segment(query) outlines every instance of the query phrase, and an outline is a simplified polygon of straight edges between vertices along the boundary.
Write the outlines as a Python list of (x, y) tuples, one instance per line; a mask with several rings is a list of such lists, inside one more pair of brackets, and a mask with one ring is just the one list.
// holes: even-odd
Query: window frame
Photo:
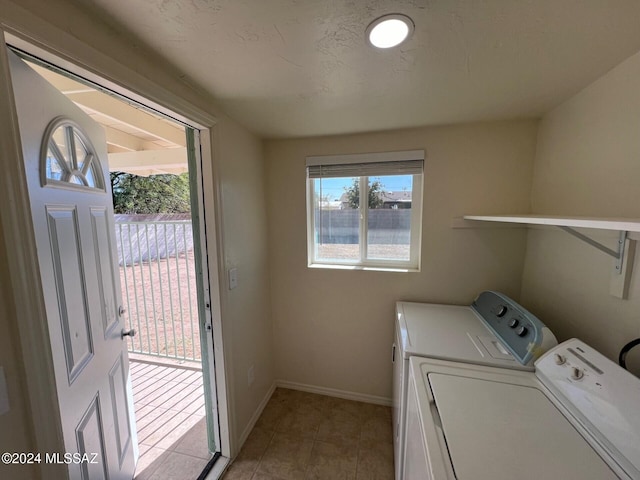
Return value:
[[(317, 259), (317, 245), (315, 235), (316, 220), (314, 199), (315, 199), (315, 182), (316, 178), (306, 175), (307, 230), (307, 256), (309, 268), (327, 268), (361, 270), (378, 270), (408, 272), (419, 272), (421, 267), (422, 221), (424, 170), (424, 166), (421, 174), (412, 174), (412, 198), (410, 222), (409, 260), (385, 259), (368, 259), (368, 202), (359, 205), (359, 260), (337, 259)], [(424, 150), (404, 152), (387, 152), (381, 153), (307, 157), (307, 165), (328, 165), (346, 163), (370, 163), (396, 161), (411, 159), (424, 161)], [(382, 176), (399, 175), (408, 175), (403, 173), (395, 174), (389, 174), (336, 177), (340, 178), (359, 178), (360, 199), (368, 199), (369, 193), (369, 179)]]

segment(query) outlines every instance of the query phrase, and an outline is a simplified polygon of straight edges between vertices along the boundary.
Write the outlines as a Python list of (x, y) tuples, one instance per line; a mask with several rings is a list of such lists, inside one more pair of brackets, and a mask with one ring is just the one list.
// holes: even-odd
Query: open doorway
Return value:
[(220, 449), (210, 320), (205, 312), (208, 301), (206, 242), (200, 225), (202, 200), (198, 183), (198, 133), (195, 129), (64, 74), (48, 65), (31, 61), (31, 67), (105, 130), (115, 213), (115, 235), (118, 253), (117, 261), (126, 327), (122, 334), (127, 336), (138, 448), (136, 478), (148, 478), (161, 469), (179, 469), (186, 477), (195, 478), (210, 469)]

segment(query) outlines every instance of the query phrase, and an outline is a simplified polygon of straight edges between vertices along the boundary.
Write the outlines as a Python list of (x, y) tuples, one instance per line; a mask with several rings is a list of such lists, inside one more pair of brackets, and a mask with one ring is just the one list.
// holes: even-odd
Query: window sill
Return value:
[(372, 266), (362, 265), (352, 265), (330, 264), (325, 264), (313, 263), (308, 265), (309, 268), (316, 269), (326, 269), (349, 270), (374, 271), (388, 272), (403, 273), (416, 273), (420, 271), (420, 270), (416, 268)]

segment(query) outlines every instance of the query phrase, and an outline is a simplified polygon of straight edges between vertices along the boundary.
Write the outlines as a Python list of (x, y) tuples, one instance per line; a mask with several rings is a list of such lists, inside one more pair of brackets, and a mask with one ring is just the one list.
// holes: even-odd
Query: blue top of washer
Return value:
[(516, 302), (505, 295), (492, 291), (484, 291), (472, 303), (471, 307), (480, 317), (484, 323), (503, 343), (510, 352), (520, 363), (525, 364), (537, 358), (543, 353), (543, 329), (547, 328), (538, 318)]

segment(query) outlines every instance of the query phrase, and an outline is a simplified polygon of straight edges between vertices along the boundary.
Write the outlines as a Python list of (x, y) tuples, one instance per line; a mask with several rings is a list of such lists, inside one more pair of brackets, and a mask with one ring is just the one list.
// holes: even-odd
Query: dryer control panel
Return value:
[(640, 416), (638, 412), (638, 400), (640, 396), (640, 379), (625, 370), (585, 343), (577, 339), (570, 339), (551, 350), (536, 362), (536, 375), (540, 380), (554, 395), (590, 432), (627, 472), (632, 473), (631, 478), (640, 478)]
[(557, 344), (557, 340), (553, 334), (538, 318), (516, 302), (505, 295), (491, 291), (485, 291), (478, 296), (471, 306), (488, 328), (498, 337), (513, 356), (523, 365), (530, 365), (545, 352)]

